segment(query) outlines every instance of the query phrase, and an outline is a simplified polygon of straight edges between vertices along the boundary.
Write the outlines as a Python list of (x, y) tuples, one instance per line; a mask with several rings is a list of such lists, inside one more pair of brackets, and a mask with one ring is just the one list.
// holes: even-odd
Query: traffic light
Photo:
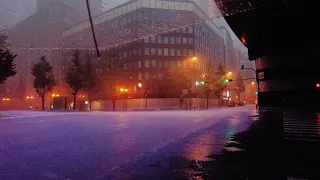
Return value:
[(254, 93), (257, 95), (258, 95), (258, 92)]
[(201, 84), (204, 85), (206, 83), (203, 81), (201, 81)]
[(316, 88), (320, 88), (320, 83), (316, 83), (318, 84), (315, 84)]
[(232, 79), (225, 79), (224, 82), (227, 83), (233, 81)]
[(199, 81), (196, 81), (195, 84), (197, 86), (199, 86), (200, 85)]

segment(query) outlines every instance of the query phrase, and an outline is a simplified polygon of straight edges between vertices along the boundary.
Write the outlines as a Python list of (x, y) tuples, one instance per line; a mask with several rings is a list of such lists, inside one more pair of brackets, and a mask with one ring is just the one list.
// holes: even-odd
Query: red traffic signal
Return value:
[(319, 88), (320, 88), (320, 83), (315, 84), (316, 87)]

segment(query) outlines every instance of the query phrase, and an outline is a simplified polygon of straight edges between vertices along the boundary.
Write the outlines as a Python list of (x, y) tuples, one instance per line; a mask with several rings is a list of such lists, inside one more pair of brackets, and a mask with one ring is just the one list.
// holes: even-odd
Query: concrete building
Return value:
[(225, 61), (224, 65), (225, 65), (227, 70), (232, 72), (235, 74), (237, 74), (240, 70), (240, 63), (239, 59), (235, 56), (237, 56), (236, 53), (238, 53), (234, 46), (234, 44), (229, 31), (228, 29), (222, 26), (220, 26), (223, 36), (223, 38), (225, 49), (224, 54), (225, 52)]
[[(109, 58), (111, 52), (117, 52), (120, 60), (124, 61), (123, 74), (127, 79), (122, 81), (129, 90), (135, 94), (140, 94), (137, 84), (140, 82), (150, 91), (150, 95), (156, 96), (159, 95), (161, 82), (165, 81), (164, 76), (166, 71), (171, 68), (190, 68), (200, 73), (205, 71), (207, 66), (208, 62), (212, 62), (215, 67), (224, 62), (224, 44), (221, 31), (207, 16), (196, 3), (188, 1), (176, 1), (172, 2), (168, 1), (148, 0), (136, 0), (118, 6), (95, 17), (94, 20), (95, 28), (102, 60)], [(89, 22), (85, 21), (63, 32), (63, 40), (62, 44), (65, 60), (62, 62), (67, 62), (71, 57), (74, 50), (79, 49), (83, 51), (87, 51), (94, 56), (94, 46)], [(199, 59), (196, 63), (190, 63), (190, 59), (195, 56)]]

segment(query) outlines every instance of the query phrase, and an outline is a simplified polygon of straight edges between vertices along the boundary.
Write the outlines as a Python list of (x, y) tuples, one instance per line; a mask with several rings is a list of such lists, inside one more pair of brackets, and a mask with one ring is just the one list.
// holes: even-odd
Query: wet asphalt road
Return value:
[[(130, 179), (140, 179), (139, 176), (129, 175), (135, 173), (144, 172), (143, 177), (147, 177), (145, 166), (149, 168), (151, 163), (161, 158), (172, 157), (172, 153), (189, 160), (203, 160), (209, 155), (223, 149), (225, 142), (234, 134), (244, 129), (253, 122), (248, 122), (247, 117), (253, 113), (254, 106), (241, 107), (216, 109), (205, 111), (166, 111), (144, 112), (102, 112), (56, 113), (7, 111), (9, 112), (0, 112), (11, 117), (0, 119), (0, 179)], [(125, 176), (116, 172), (125, 171), (129, 173)], [(150, 171), (150, 173), (163, 173)]]

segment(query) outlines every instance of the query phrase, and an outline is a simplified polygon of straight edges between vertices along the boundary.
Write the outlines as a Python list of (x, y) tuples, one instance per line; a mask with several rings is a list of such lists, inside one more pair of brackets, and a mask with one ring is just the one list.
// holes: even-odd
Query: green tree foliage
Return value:
[(179, 68), (174, 69), (172, 68), (167, 72), (166, 79), (163, 85), (163, 87), (167, 93), (168, 92), (175, 94), (181, 94), (182, 89), (187, 89), (190, 91), (194, 83), (193, 81), (192, 74), (191, 74), (189, 69)]
[(26, 85), (23, 77), (21, 75), (19, 81), (19, 82), (18, 84), (15, 92), (16, 96), (17, 97), (21, 100), (24, 100), (26, 96)]
[(10, 50), (0, 49), (0, 84), (4, 83), (7, 79), (7, 78), (15, 75), (16, 73), (15, 67), (14, 60), (17, 56), (9, 51)]
[(220, 106), (221, 102), (221, 98), (223, 94), (223, 93), (227, 88), (228, 84), (225, 82), (226, 76), (225, 78), (226, 72), (225, 67), (221, 64), (219, 64), (217, 68), (216, 77), (215, 75), (213, 86), (214, 87), (213, 92), (218, 98), (218, 106)]
[(77, 109), (76, 108), (77, 93), (83, 88), (85, 87), (84, 76), (84, 69), (81, 63), (82, 63), (80, 57), (80, 52), (77, 50), (75, 50), (71, 62), (71, 63), (68, 68), (66, 73), (65, 80), (66, 82), (73, 91), (72, 96), (73, 94), (73, 110)]
[(214, 87), (216, 79), (216, 76), (213, 70), (213, 66), (211, 62), (210, 61), (207, 65), (206, 70), (204, 75), (203, 73), (203, 81), (205, 81), (205, 83), (202, 88), (203, 88), (202, 92), (204, 96), (206, 99), (206, 107), (208, 110), (209, 104), (209, 98), (213, 91), (214, 91)]
[(100, 81), (96, 72), (97, 68), (96, 67), (93, 63), (89, 56), (87, 56), (87, 58), (84, 64), (83, 69), (83, 75), (84, 89), (87, 93), (88, 94), (89, 106), (89, 110), (91, 110), (91, 97), (93, 93), (98, 91), (98, 89)]
[(53, 85), (54, 87), (56, 83), (55, 78), (53, 72), (53, 68), (50, 64), (46, 59), (45, 56), (41, 56), (40, 61), (32, 66), (31, 70), (31, 74), (34, 76), (33, 85), (37, 93), (40, 97), (42, 101), (42, 110), (44, 110), (44, 106), (45, 96), (48, 92), (52, 91)]

